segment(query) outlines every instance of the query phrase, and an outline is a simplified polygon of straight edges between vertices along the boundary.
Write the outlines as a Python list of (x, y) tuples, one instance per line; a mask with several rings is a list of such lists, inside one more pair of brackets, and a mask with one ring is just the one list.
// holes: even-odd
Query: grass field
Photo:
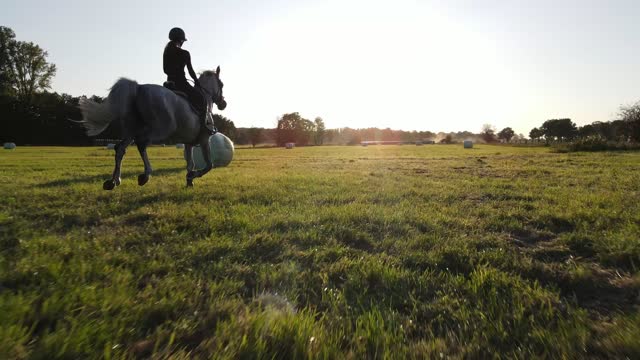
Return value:
[(182, 358), (431, 358), (640, 357), (640, 152), (555, 154), (544, 148), (481, 146), (466, 151), (461, 145), (423, 146), (324, 147), (285, 149), (239, 149), (229, 167), (217, 169), (186, 190), (181, 149), (156, 147), (149, 150), (155, 172), (147, 186), (137, 187), (136, 176), (143, 168), (137, 152), (131, 148), (123, 165), (123, 185), (111, 192), (102, 191), (102, 183), (112, 172), (114, 152), (96, 148), (22, 148), (0, 153), (0, 353), (9, 358), (131, 358), (148, 356)]

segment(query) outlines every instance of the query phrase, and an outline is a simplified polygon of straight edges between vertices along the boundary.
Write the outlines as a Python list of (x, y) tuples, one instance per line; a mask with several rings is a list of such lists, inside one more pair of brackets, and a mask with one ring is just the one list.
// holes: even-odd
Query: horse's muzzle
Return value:
[(227, 104), (226, 100), (222, 99), (216, 104), (218, 108), (218, 109), (222, 111), (223, 110), (226, 108)]

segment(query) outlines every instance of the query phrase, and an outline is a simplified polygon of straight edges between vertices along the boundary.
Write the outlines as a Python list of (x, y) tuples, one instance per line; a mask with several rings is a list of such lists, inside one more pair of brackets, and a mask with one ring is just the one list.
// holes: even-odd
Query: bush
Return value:
[(616, 141), (610, 141), (600, 138), (589, 138), (585, 139), (580, 139), (567, 144), (562, 144), (555, 147), (553, 151), (562, 153), (584, 151), (590, 152), (603, 151), (621, 151), (640, 150), (640, 143)]

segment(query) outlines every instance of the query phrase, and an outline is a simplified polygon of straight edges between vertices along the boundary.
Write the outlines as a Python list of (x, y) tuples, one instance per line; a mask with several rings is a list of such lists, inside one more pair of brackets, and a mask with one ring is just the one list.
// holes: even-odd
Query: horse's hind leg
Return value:
[(145, 185), (148, 181), (150, 175), (152, 171), (152, 168), (150, 164), (146, 150), (149, 144), (149, 141), (136, 141), (136, 145), (144, 163), (144, 173), (138, 176), (138, 185), (141, 186)]
[(193, 180), (196, 176), (195, 169), (195, 164), (193, 160), (193, 155), (192, 151), (194, 146), (190, 144), (186, 144), (185, 147), (185, 154), (187, 165), (186, 186), (189, 187), (193, 187)]
[(129, 138), (126, 138), (116, 145), (115, 150), (115, 167), (111, 179), (104, 182), (103, 187), (104, 190), (112, 190), (115, 186), (119, 186), (121, 182), (121, 163), (124, 156), (126, 152), (126, 148), (130, 145), (133, 139)]

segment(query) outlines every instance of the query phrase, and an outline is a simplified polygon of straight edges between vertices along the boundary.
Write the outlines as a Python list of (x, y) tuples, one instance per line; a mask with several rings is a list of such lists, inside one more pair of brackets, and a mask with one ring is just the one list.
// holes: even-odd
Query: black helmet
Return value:
[(187, 41), (186, 36), (184, 31), (180, 28), (175, 27), (177, 28), (172, 28), (169, 33), (169, 39), (172, 41)]

